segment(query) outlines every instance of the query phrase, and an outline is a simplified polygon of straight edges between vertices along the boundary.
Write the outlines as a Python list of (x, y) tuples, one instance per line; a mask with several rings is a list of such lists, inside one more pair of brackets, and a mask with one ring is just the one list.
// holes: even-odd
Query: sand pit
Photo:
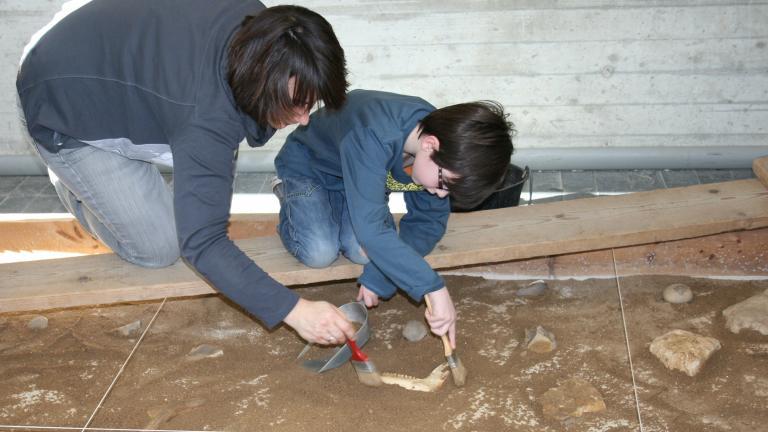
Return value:
[[(293, 360), (304, 345), (294, 333), (284, 328), (270, 332), (217, 296), (167, 301), (90, 425), (95, 428), (214, 430), (339, 431), (589, 431), (638, 430), (637, 414), (615, 280), (551, 281), (543, 295), (522, 297), (515, 294), (531, 281), (495, 281), (466, 277), (448, 277), (448, 282), (460, 315), (458, 354), (470, 372), (466, 387), (456, 388), (449, 378), (437, 393), (412, 392), (393, 386), (370, 388), (359, 384), (351, 364), (321, 375), (310, 373)], [(721, 310), (767, 288), (768, 282), (700, 280), (676, 277), (643, 276), (620, 279), (645, 431), (759, 430), (768, 420), (764, 407), (768, 398), (768, 340), (757, 333), (732, 334), (724, 328)], [(159, 307), (159, 302), (77, 309), (44, 313), (49, 321), (45, 330), (26, 327), (35, 314), (0, 315), (0, 425), (83, 427), (141, 334), (122, 335), (117, 329), (140, 319), (142, 332)], [(398, 295), (369, 313), (373, 336), (364, 349), (380, 370), (423, 377), (444, 360), (440, 339), (430, 336), (416, 343), (403, 339), (401, 329), (410, 320), (423, 318), (423, 308)], [(665, 369), (647, 350), (651, 339), (675, 327), (718, 338), (724, 346), (695, 378)], [(605, 402), (605, 411), (561, 418), (544, 415), (542, 394), (574, 377), (593, 385)], [(356, 292), (352, 282), (300, 288), (303, 295), (340, 304), (350, 301)], [(557, 337), (557, 348), (547, 354), (525, 349), (525, 329), (542, 325)], [(671, 305), (661, 299), (662, 288), (675, 281), (691, 285), (696, 298), (690, 304)], [(307, 356), (326, 356), (322, 349), (313, 348)]]

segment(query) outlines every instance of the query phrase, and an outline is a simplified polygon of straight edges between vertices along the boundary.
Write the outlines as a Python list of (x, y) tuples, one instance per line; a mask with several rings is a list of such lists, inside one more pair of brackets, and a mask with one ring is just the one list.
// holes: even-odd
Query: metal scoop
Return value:
[[(360, 347), (364, 346), (368, 341), (370, 334), (368, 322), (368, 312), (366, 306), (360, 302), (351, 302), (338, 307), (348, 320), (359, 325), (359, 327), (355, 335), (356, 344)], [(330, 355), (324, 359), (310, 359), (302, 362), (302, 366), (314, 372), (321, 373), (341, 366), (351, 359), (352, 353), (348, 345), (344, 344), (334, 348)], [(308, 343), (297, 357), (298, 360), (305, 355), (314, 344)]]

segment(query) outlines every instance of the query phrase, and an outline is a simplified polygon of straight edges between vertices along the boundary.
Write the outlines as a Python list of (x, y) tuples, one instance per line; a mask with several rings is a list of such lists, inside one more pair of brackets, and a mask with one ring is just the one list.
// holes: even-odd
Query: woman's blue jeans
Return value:
[(346, 199), (343, 192), (326, 190), (315, 180), (308, 177), (286, 177), (275, 187), (275, 193), (280, 201), (281, 206), (279, 218), (278, 231), (285, 248), (301, 262), (309, 267), (318, 268), (326, 267), (335, 261), (340, 253), (354, 263), (365, 264), (369, 261), (357, 240), (351, 225)]
[(51, 153), (39, 145), (35, 146), (48, 168), (49, 175), (60, 199), (69, 212), (74, 215), (83, 227), (125, 260), (144, 267), (163, 267), (174, 263), (180, 255), (174, 217), (172, 191), (165, 182), (157, 167), (151, 163), (127, 158), (115, 153), (90, 146), (61, 150), (57, 153)]

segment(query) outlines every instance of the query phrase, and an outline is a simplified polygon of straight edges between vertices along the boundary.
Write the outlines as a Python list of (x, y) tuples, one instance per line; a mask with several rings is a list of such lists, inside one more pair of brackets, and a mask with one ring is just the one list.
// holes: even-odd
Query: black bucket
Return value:
[(471, 209), (457, 209), (452, 207), (452, 212), (465, 212), (505, 208), (518, 206), (522, 190), (526, 182), (529, 178), (530, 172), (528, 166), (521, 168), (513, 164), (510, 164), (504, 181), (501, 188), (494, 192), (480, 204), (476, 207)]

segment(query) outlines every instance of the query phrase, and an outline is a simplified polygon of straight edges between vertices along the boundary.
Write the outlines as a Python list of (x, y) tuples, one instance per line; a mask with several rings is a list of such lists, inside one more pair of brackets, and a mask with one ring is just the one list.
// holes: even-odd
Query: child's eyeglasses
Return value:
[(438, 166), (438, 189), (446, 191), (448, 191), (444, 184), (443, 177), (443, 168)]

